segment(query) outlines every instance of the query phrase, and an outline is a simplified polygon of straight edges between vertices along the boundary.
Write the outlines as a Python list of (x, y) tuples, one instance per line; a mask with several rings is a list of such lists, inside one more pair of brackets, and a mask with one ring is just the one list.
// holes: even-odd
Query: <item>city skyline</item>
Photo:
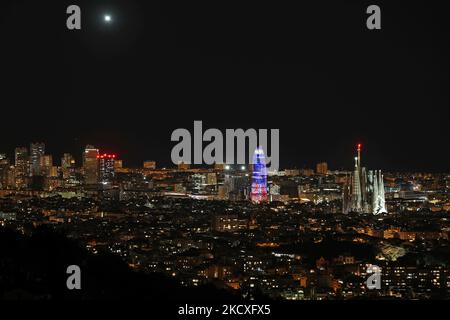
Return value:
[[(83, 159), (86, 146), (93, 146), (97, 144), (85, 144), (78, 152), (71, 152), (63, 151), (56, 156), (51, 152), (45, 152), (48, 148), (46, 142), (38, 141), (28, 143), (28, 146), (15, 146), (10, 152), (0, 149), (0, 154), (9, 159), (15, 161), (16, 154), (15, 149), (26, 149), (27, 157), (30, 162), (30, 173), (36, 165), (36, 162), (39, 162), (39, 157), (33, 159), (33, 155), (32, 148), (38, 146), (40, 156), (47, 155), (51, 157), (53, 165), (58, 166), (63, 166), (64, 158), (67, 155), (72, 156), (77, 166), (81, 167), (83, 163)], [(146, 161), (151, 161), (157, 163), (159, 168), (170, 168), (178, 166), (169, 160), (160, 162), (155, 159), (161, 158), (157, 156), (152, 157), (136, 159), (130, 162), (126, 155), (122, 156), (116, 152), (109, 152), (117, 148), (100, 148), (95, 148), (99, 155), (108, 155), (121, 160), (127, 167), (134, 168), (139, 168), (143, 166)], [(336, 166), (330, 167), (332, 161), (321, 158), (316, 162), (304, 163), (300, 165), (296, 165), (280, 166), (280, 170), (289, 169), (313, 169), (319, 172), (324, 164), (327, 170), (335, 171), (352, 171), (355, 163), (353, 160), (352, 165), (338, 167)], [(387, 172), (421, 173), (448, 173), (448, 171), (436, 171), (425, 167), (425, 169), (416, 169), (408, 170), (404, 169), (392, 170), (382, 170)], [(359, 143), (350, 145), (351, 149), (360, 148), (365, 150), (367, 146)], [(215, 166), (203, 163), (192, 166), (203, 167), (208, 167)], [(370, 161), (370, 157), (366, 157), (366, 161), (373, 164), (374, 162)], [(351, 158), (347, 154), (349, 164)], [(380, 168), (376, 163), (375, 167)], [(287, 161), (281, 161), (282, 164)]]
[[(447, 126), (449, 95), (449, 49), (444, 30), (445, 10), (419, 3), (408, 4), (408, 11), (399, 3), (382, 1), (384, 29), (371, 32), (365, 27), (366, 3), (350, 1), (303, 4), (301, 9), (273, 8), (261, 2), (257, 10), (261, 16), (271, 16), (276, 22), (271, 27), (255, 16), (250, 21), (244, 17), (254, 9), (241, 3), (235, 21), (229, 26), (228, 17), (236, 15), (236, 11), (209, 4), (216, 19), (202, 14), (199, 4), (183, 4), (149, 3), (133, 0), (126, 3), (109, 0), (100, 5), (85, 1), (77, 1), (83, 9), (83, 25), (81, 30), (69, 31), (65, 24), (67, 3), (4, 3), (2, 13), (9, 18), (0, 30), (5, 43), (0, 57), (8, 62), (2, 73), (7, 81), (3, 94), (10, 121), (4, 121), (3, 130), (9, 134), (0, 135), (0, 148), (5, 151), (33, 141), (44, 141), (57, 157), (67, 151), (79, 158), (79, 150), (90, 143), (102, 146), (107, 152), (121, 154), (133, 167), (148, 157), (166, 166), (170, 164), (170, 133), (177, 128), (189, 128), (194, 120), (202, 120), (208, 128), (280, 128), (281, 167), (310, 166), (325, 160), (334, 168), (352, 167), (347, 157), (357, 142), (367, 146), (369, 166), (388, 171), (419, 171), (446, 172), (450, 161), (450, 152), (445, 147), (448, 139)], [(41, 16), (38, 29), (33, 24), (35, 15)], [(104, 22), (105, 11), (113, 18), (108, 24)], [(195, 24), (187, 16), (195, 17)]]
[[(3, 0), (0, 4), (1, 73), (0, 180), (0, 300), (67, 301), (77, 310), (76, 301), (120, 301), (129, 317), (141, 304), (147, 314), (211, 317), (238, 314), (281, 316), (280, 308), (298, 316), (306, 305), (321, 311), (348, 305), (342, 301), (371, 301), (364, 309), (385, 311), (372, 301), (450, 300), (450, 155), (448, 126), (450, 99), (450, 47), (447, 11), (443, 4), (426, 1), (323, 0), (282, 3), (266, 1), (61, 0), (57, 1)], [(131, 309), (123, 301), (134, 301)]]

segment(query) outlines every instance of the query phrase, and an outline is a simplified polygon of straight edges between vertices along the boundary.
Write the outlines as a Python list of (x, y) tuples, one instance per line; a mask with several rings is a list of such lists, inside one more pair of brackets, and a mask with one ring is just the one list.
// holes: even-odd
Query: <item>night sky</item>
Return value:
[[(439, 1), (308, 1), (244, 1), (193, 1), (77, 1), (3, 1), (0, 8), (1, 114), (0, 151), (12, 156), (14, 147), (37, 141), (46, 141), (48, 152), (59, 158), (63, 152), (70, 152), (79, 158), (83, 147), (90, 142), (106, 152), (116, 152), (128, 166), (139, 166), (143, 160), (152, 159), (164, 165), (170, 164), (171, 132), (179, 127), (193, 131), (193, 120), (202, 120), (205, 128), (280, 128), (281, 145), (280, 159), (282, 167), (312, 167), (316, 162), (327, 161), (331, 169), (352, 169), (355, 143), (365, 144), (364, 161), (369, 168), (393, 171), (449, 171), (450, 155), (449, 149), (450, 65), (448, 13)], [(76, 4), (82, 8), (82, 31), (69, 31), (66, 27), (66, 6)], [(370, 31), (366, 28), (366, 7), (376, 3), (382, 8), (382, 30)], [(103, 21), (103, 14), (110, 14), (113, 20), (109, 25)]]

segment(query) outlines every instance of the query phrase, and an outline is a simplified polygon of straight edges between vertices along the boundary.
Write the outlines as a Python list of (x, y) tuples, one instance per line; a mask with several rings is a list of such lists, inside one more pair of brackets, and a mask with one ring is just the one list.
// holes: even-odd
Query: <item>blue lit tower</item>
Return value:
[(253, 157), (253, 170), (252, 179), (251, 194), (250, 196), (252, 201), (256, 203), (266, 202), (268, 201), (267, 180), (267, 170), (265, 160), (265, 156), (262, 147), (258, 147), (255, 151)]

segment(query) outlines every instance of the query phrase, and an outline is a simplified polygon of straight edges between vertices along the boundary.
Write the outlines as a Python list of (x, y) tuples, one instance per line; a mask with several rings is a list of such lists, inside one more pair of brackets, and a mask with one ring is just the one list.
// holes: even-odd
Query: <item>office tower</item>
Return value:
[(40, 169), (39, 171), (39, 175), (45, 176), (49, 176), (51, 169), (53, 166), (53, 160), (52, 155), (42, 155), (40, 158), (39, 165)]
[(190, 179), (190, 188), (192, 193), (195, 194), (201, 194), (205, 192), (205, 188), (207, 183), (207, 178), (206, 174), (196, 173), (192, 175), (191, 175), (189, 181)]
[(7, 171), (6, 176), (6, 188), (9, 189), (15, 189), (16, 187), (15, 171), (15, 167), (12, 165), (10, 165)]
[(63, 178), (64, 179), (68, 179), (73, 175), (75, 166), (76, 163), (74, 158), (71, 154), (67, 153), (64, 153), (63, 157), (61, 159), (61, 167)]
[(319, 175), (327, 175), (328, 173), (328, 164), (325, 162), (321, 162), (323, 163), (318, 163), (316, 166), (316, 173)]
[(50, 166), (46, 171), (46, 176), (50, 178), (58, 178), (59, 176), (59, 168), (56, 166)]
[(45, 152), (45, 144), (43, 143), (31, 143), (30, 146), (30, 175), (32, 176), (39, 175), (43, 174), (41, 172), (40, 161), (42, 156), (44, 156)]
[(99, 168), (98, 164), (99, 160), (99, 150), (91, 145), (87, 145), (83, 154), (83, 171), (85, 184), (97, 184), (99, 180)]
[(0, 154), (0, 189), (7, 189), (8, 185), (8, 172), (10, 165), (9, 160), (6, 156), (5, 154)]
[(228, 190), (226, 186), (227, 185), (219, 185), (218, 188), (218, 199), (223, 200), (227, 200), (229, 199), (229, 195)]
[(361, 166), (361, 154), (362, 144), (357, 144), (357, 155), (355, 158), (355, 166), (353, 172), (344, 185), (343, 190), (343, 212), (346, 213), (350, 212), (378, 214), (383, 213), (387, 213), (385, 202), (384, 179), (381, 171), (366, 171), (366, 168)]
[(15, 184), (17, 189), (25, 189), (28, 187), (29, 177), (29, 156), (28, 151), (26, 147), (17, 147), (15, 150)]
[(114, 166), (115, 169), (122, 169), (123, 167), (123, 160), (115, 159)]
[(253, 164), (252, 182), (251, 191), (251, 200), (256, 203), (268, 202), (267, 179), (267, 170), (265, 160), (265, 156), (262, 147), (258, 147), (254, 152), (252, 164)]
[(69, 168), (74, 167), (76, 162), (75, 161), (74, 157), (69, 153), (64, 153), (62, 158), (61, 159), (61, 167), (64, 168)]
[(104, 184), (112, 183), (115, 176), (115, 161), (116, 155), (112, 154), (103, 154), (98, 156), (99, 177), (99, 181)]
[(248, 197), (249, 181), (249, 177), (245, 175), (239, 175), (234, 173), (230, 173), (225, 175), (224, 182), (225, 191), (227, 194), (227, 199), (234, 201), (238, 201), (247, 199)]
[(148, 161), (144, 161), (143, 166), (144, 169), (152, 169), (152, 170), (156, 169), (156, 162), (154, 161), (146, 160)]

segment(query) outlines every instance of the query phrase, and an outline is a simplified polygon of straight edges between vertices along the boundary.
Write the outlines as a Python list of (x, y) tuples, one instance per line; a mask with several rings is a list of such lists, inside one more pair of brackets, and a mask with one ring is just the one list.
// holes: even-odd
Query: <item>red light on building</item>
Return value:
[(99, 155), (98, 154), (97, 159), (114, 159), (118, 156), (115, 154), (109, 154), (105, 153), (101, 155)]
[(358, 151), (361, 151), (362, 147), (362, 144), (358, 144), (357, 147)]

